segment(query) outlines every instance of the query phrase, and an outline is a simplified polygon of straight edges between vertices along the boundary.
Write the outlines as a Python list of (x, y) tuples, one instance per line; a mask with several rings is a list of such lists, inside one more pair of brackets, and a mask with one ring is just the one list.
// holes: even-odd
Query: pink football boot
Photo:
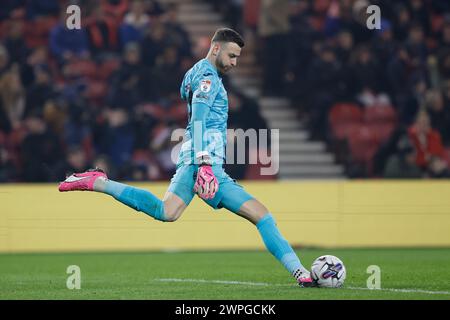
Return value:
[(89, 169), (88, 171), (81, 173), (75, 173), (67, 177), (64, 181), (60, 183), (58, 188), (60, 192), (80, 190), (78, 191), (93, 191), (94, 183), (97, 178), (102, 177), (107, 178), (107, 177), (103, 170), (98, 168), (93, 169)]
[(317, 285), (317, 284), (312, 278), (310, 274), (311, 273), (306, 270), (304, 270), (302, 271), (298, 270), (295, 275), (297, 279), (298, 284), (302, 287), (316, 287)]

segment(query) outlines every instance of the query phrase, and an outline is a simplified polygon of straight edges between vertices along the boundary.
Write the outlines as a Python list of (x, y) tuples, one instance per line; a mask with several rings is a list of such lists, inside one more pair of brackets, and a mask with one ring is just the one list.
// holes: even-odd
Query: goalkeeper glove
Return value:
[(196, 157), (199, 164), (196, 180), (194, 187), (194, 191), (199, 195), (199, 197), (205, 200), (214, 198), (215, 195), (219, 188), (219, 185), (217, 179), (214, 174), (212, 168), (212, 161), (207, 152), (199, 152)]

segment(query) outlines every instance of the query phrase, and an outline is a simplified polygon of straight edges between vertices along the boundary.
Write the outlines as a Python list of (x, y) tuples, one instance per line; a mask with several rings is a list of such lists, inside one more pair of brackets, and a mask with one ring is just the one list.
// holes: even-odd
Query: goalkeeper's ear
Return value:
[(218, 56), (219, 52), (221, 48), (220, 46), (220, 42), (215, 41), (211, 43), (211, 51), (213, 56)]

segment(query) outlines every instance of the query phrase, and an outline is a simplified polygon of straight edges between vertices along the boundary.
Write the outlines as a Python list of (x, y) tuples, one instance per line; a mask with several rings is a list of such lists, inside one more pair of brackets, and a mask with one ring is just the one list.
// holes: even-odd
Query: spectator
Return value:
[(15, 19), (9, 21), (8, 32), (4, 40), (4, 44), (8, 51), (11, 63), (16, 63), (23, 64), (26, 60), (26, 58), (29, 53), (29, 49), (25, 43), (24, 34), (24, 24), (22, 20)]
[(407, 37), (411, 22), (411, 13), (406, 6), (400, 4), (395, 11), (397, 15), (396, 16), (393, 20), (395, 22), (394, 27), (394, 33), (395, 37), (398, 41), (403, 42)]
[(424, 175), (418, 166), (417, 167), (416, 160), (416, 156), (414, 148), (406, 135), (399, 141), (398, 145), (397, 152), (390, 156), (385, 167), (384, 172), (384, 177), (387, 178), (403, 179), (412, 178), (420, 178)]
[(10, 65), (10, 59), (8, 51), (4, 46), (0, 44), (0, 76), (7, 71)]
[(14, 182), (18, 180), (19, 179), (19, 175), (16, 167), (13, 160), (13, 155), (4, 144), (0, 142), (0, 182)]
[(442, 138), (442, 141), (445, 146), (450, 146), (450, 104), (445, 105), (442, 93), (440, 90), (435, 89), (433, 90), (429, 90), (426, 94), (425, 103), (429, 117), (430, 117), (431, 125), (434, 128), (439, 132)]
[(86, 29), (90, 52), (97, 57), (101, 57), (113, 54), (119, 50), (118, 25), (115, 19), (104, 12), (102, 6), (95, 8), (93, 14), (89, 18), (86, 24)]
[(342, 96), (342, 92), (347, 88), (346, 84), (342, 76), (342, 65), (337, 61), (335, 53), (331, 47), (325, 45), (320, 50), (320, 54), (311, 64), (308, 69), (307, 74), (309, 81), (305, 90), (308, 94), (308, 104), (307, 108), (309, 119), (308, 128), (310, 129), (313, 139), (323, 139), (325, 136), (327, 122), (327, 113), (333, 101)]
[[(258, 104), (252, 99), (247, 97), (241, 93), (231, 89), (228, 94), (229, 100), (228, 129), (255, 130), (259, 134), (259, 129), (268, 129), (267, 123), (260, 113)], [(227, 172), (236, 179), (244, 179), (248, 168), (248, 161), (241, 163), (242, 155), (237, 155), (237, 138), (232, 135), (227, 136), (228, 141), (227, 148), (233, 148), (234, 159), (227, 159), (228, 163), (226, 165)], [(251, 147), (247, 144), (245, 155), (245, 159), (249, 159), (249, 153), (255, 151), (247, 149)], [(270, 138), (270, 133), (268, 133), (268, 137)], [(271, 146), (267, 145), (267, 149)], [(258, 140), (257, 143), (261, 143)]]
[(50, 131), (39, 113), (30, 113), (25, 120), (26, 127), (28, 132), (20, 147), (23, 164), (23, 171), (22, 176), (25, 182), (42, 182), (55, 181), (57, 173), (53, 170), (61, 165), (59, 163), (63, 157), (62, 150), (57, 136)]
[(354, 42), (353, 35), (347, 30), (343, 30), (338, 33), (337, 38), (337, 44), (335, 52), (336, 50), (337, 59), (344, 65), (346, 65), (350, 63), (350, 61), (351, 55), (354, 49)]
[(416, 22), (421, 27), (427, 36), (430, 32), (430, 16), (428, 10), (429, 9), (425, 7), (423, 0), (413, 0), (409, 1), (411, 16), (411, 20)]
[(427, 112), (423, 110), (418, 113), (415, 123), (408, 129), (409, 136), (416, 150), (416, 163), (418, 167), (425, 171), (432, 165), (437, 163), (436, 158), (443, 160), (445, 156), (440, 134), (430, 126), (430, 120)]
[(0, 76), (0, 132), (2, 131), (8, 133), (20, 126), (25, 110), (26, 97), (25, 96), (25, 90), (22, 85), (17, 65), (15, 65)]
[(164, 16), (164, 25), (166, 29), (169, 36), (169, 40), (168, 41), (170, 45), (176, 47), (180, 58), (188, 58), (192, 56), (191, 48), (191, 44), (189, 39), (189, 35), (183, 27), (178, 21), (178, 14), (179, 10), (177, 4), (172, 3), (168, 6), (168, 10), (166, 12)]
[(425, 42), (424, 32), (422, 27), (418, 24), (414, 24), (409, 28), (408, 38), (406, 42), (406, 48), (412, 57), (418, 61), (413, 61), (413, 64), (417, 66), (423, 66), (426, 62), (428, 51)]
[(146, 13), (145, 8), (145, 4), (143, 0), (133, 0), (130, 6), (130, 10), (125, 16), (122, 23), (119, 27), (119, 35), (122, 49), (129, 43), (132, 42), (139, 42), (142, 40), (144, 32), (148, 27), (150, 23), (150, 16)]
[(57, 59), (62, 64), (74, 58), (84, 58), (89, 57), (89, 46), (86, 31), (84, 28), (71, 30), (67, 29), (66, 24), (66, 13), (63, 9), (60, 14), (60, 22), (50, 30), (49, 43), (51, 52)]
[(148, 13), (150, 17), (154, 22), (154, 20), (158, 20), (165, 12), (164, 8), (160, 5), (159, 1), (153, 0), (144, 0), (145, 8), (147, 15)]
[(156, 87), (155, 93), (157, 93), (157, 97), (160, 99), (164, 97), (168, 99), (176, 99), (179, 95), (179, 85), (183, 79), (184, 73), (180, 66), (179, 61), (178, 52), (176, 47), (170, 46), (165, 49), (162, 55), (158, 57), (157, 64), (153, 71), (154, 76), (157, 81), (153, 81)]
[(80, 99), (76, 101), (68, 102), (61, 98), (51, 103), (58, 109), (65, 111), (65, 120), (63, 123), (63, 131), (62, 136), (63, 136), (65, 145), (79, 145), (84, 147), (84, 150), (87, 156), (90, 156), (92, 152), (92, 131), (93, 121), (89, 120), (95, 116), (89, 112), (89, 107), (85, 101)]
[(141, 44), (143, 61), (142, 61), (144, 65), (151, 67), (155, 66), (157, 57), (163, 53), (165, 49), (168, 45), (167, 31), (164, 26), (161, 22), (155, 21), (152, 26), (144, 36)]
[(404, 46), (400, 46), (395, 54), (388, 63), (386, 71), (389, 90), (389, 94), (391, 95), (394, 102), (394, 106), (399, 110), (404, 109), (408, 99), (410, 92), (410, 84), (411, 82), (410, 77), (412, 69), (412, 60), (408, 52)]
[(18, 15), (24, 15), (20, 12), (24, 10), (27, 0), (2, 0), (0, 14), (0, 22), (1, 22), (8, 19)]
[(450, 79), (450, 47), (446, 49), (439, 52), (438, 61), (438, 68), (440, 81), (443, 82)]
[(26, 8), (27, 12), (27, 16), (29, 19), (33, 19), (38, 18), (42, 16), (48, 16), (50, 15), (57, 16), (60, 11), (60, 9), (58, 1), (52, 0), (27, 0), (27, 4)]
[(365, 46), (360, 46), (356, 51), (354, 56), (352, 60), (351, 69), (352, 75), (351, 80), (353, 84), (353, 94), (358, 94), (364, 91), (369, 91), (377, 94), (380, 89), (378, 85), (380, 83), (379, 74), (379, 66), (372, 53), (369, 47)]
[(261, 129), (269, 129), (265, 120), (261, 115), (260, 109), (256, 101), (246, 96), (240, 92), (233, 89), (229, 91), (229, 111), (228, 124), (229, 128), (236, 129), (245, 129), (243, 130), (252, 129), (258, 130)]
[(122, 21), (124, 16), (128, 9), (129, 5), (129, 0), (101, 0), (101, 11), (109, 18), (113, 19), (113, 21), (117, 24), (118, 24)]
[(450, 18), (448, 18), (444, 23), (441, 36), (439, 40), (439, 48), (446, 49), (450, 49)]
[(26, 106), (26, 114), (36, 111), (42, 113), (44, 105), (46, 101), (54, 96), (54, 92), (53, 87), (51, 82), (52, 80), (49, 68), (45, 65), (38, 65), (34, 67), (34, 81), (32, 85), (28, 88), (26, 97), (27, 101)]
[(348, 30), (352, 33), (355, 43), (358, 44), (364, 42), (369, 41), (373, 35), (367, 27), (366, 22), (367, 16), (366, 11), (368, 4), (366, 1), (359, 0), (354, 2), (350, 1), (332, 1), (327, 10), (323, 29), (323, 34), (327, 37), (331, 38), (337, 35), (342, 30)]
[(136, 43), (129, 43), (124, 50), (122, 66), (117, 70), (112, 79), (107, 101), (111, 105), (125, 108), (132, 110), (137, 104), (141, 102), (146, 91), (150, 93), (154, 91), (154, 87), (152, 82), (148, 83), (145, 81), (148, 71), (149, 70), (140, 64), (141, 60), (140, 46)]
[[(388, 76), (386, 67), (390, 61), (391, 57), (395, 56), (398, 45), (397, 41), (394, 37), (392, 29), (392, 23), (385, 19), (381, 19), (381, 29), (377, 32), (377, 36), (373, 38), (371, 45), (373, 49), (373, 54), (377, 59), (380, 67), (378, 71), (379, 73), (379, 80), (383, 79), (387, 79)], [(385, 81), (379, 81), (379, 85), (380, 89), (384, 92), (389, 92), (389, 83)]]
[(268, 96), (275, 95), (275, 96), (283, 94), (284, 86), (284, 78), (287, 54), (288, 50), (287, 47), (288, 35), (290, 30), (289, 19), (289, 0), (278, 1), (268, 0), (262, 0), (261, 5), (259, 21), (259, 34), (263, 42), (263, 47), (261, 51), (263, 55), (262, 60), (264, 73), (263, 94)]
[(111, 164), (119, 168), (119, 170), (127, 165), (131, 159), (135, 139), (133, 130), (128, 113), (123, 108), (119, 108), (115, 109), (109, 109), (104, 112), (106, 121), (103, 125), (96, 126), (94, 136), (94, 140), (98, 153), (106, 155), (111, 160)]
[(140, 31), (144, 30), (150, 23), (150, 16), (146, 13), (145, 9), (145, 5), (143, 0), (133, 0), (131, 3), (129, 12), (124, 16), (123, 23), (131, 26)]
[(83, 172), (89, 169), (91, 165), (88, 161), (86, 156), (82, 148), (78, 146), (70, 146), (66, 154), (66, 158), (61, 170), (61, 171), (58, 175), (59, 179), (63, 180), (66, 176), (76, 172)]
[(102, 154), (98, 156), (93, 160), (93, 168), (99, 168), (103, 170), (104, 172), (108, 172), (108, 177), (112, 177), (109, 179), (117, 179), (117, 173), (114, 166), (111, 165), (109, 158), (105, 155)]
[(167, 122), (163, 122), (153, 130), (153, 136), (150, 144), (150, 148), (152, 152), (156, 155), (156, 159), (159, 166), (162, 170), (164, 175), (166, 178), (171, 176), (175, 173), (176, 167), (176, 163), (172, 157), (172, 150), (176, 142), (171, 141), (171, 136), (172, 132), (176, 129), (172, 124)]
[(48, 64), (49, 60), (48, 51), (47, 47), (43, 46), (39, 46), (32, 49), (24, 62), (20, 64), (21, 79), (24, 86), (27, 87), (31, 86), (35, 81), (35, 67), (39, 65), (44, 66)]

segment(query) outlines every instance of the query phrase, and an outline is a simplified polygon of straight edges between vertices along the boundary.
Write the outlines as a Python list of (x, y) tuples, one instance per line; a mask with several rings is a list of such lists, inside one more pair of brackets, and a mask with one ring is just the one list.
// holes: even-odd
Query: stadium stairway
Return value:
[[(341, 179), (345, 178), (343, 166), (336, 164), (334, 155), (326, 150), (325, 142), (310, 141), (308, 132), (302, 125), (288, 99), (275, 97), (265, 97), (261, 91), (262, 69), (257, 66), (253, 43), (249, 35), (245, 34), (246, 42), (246, 51), (239, 60), (239, 66), (230, 75), (230, 81), (247, 95), (257, 99), (261, 109), (262, 115), (267, 121), (270, 129), (279, 129), (279, 169), (278, 178), (283, 179)], [(214, 11), (213, 6), (206, 1), (198, 0), (158, 0), (164, 3), (177, 3), (179, 7), (178, 20), (183, 25), (190, 35), (192, 43), (204, 39), (208, 40), (217, 28), (227, 26), (220, 14)]]

